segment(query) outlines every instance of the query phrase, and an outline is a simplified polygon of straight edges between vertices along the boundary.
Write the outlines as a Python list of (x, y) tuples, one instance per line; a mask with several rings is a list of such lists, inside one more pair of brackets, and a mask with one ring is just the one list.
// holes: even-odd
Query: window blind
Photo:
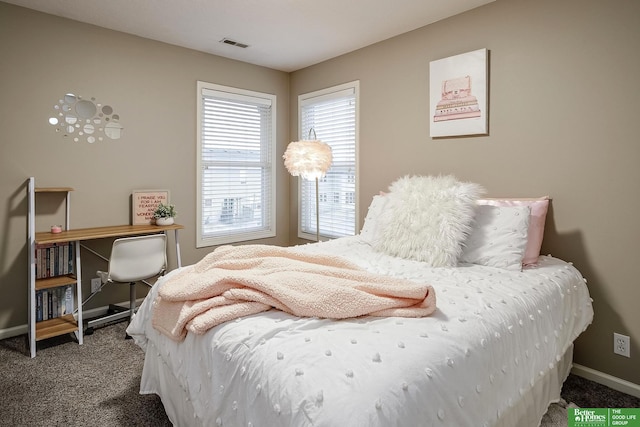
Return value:
[[(333, 162), (325, 177), (319, 181), (319, 214), (320, 234), (324, 237), (334, 238), (343, 236), (354, 235), (356, 231), (356, 93), (354, 86), (338, 90), (326, 92), (313, 96), (303, 97), (300, 101), (300, 130), (302, 139), (307, 139), (312, 128), (316, 137), (331, 146), (333, 155)], [(300, 180), (299, 233), (303, 238), (316, 234), (316, 204), (315, 181)]]
[(202, 87), (200, 102), (200, 207), (199, 235), (201, 243), (207, 241), (212, 245), (275, 236), (274, 220), (273, 137), (273, 99), (237, 93), (230, 90), (214, 90)]

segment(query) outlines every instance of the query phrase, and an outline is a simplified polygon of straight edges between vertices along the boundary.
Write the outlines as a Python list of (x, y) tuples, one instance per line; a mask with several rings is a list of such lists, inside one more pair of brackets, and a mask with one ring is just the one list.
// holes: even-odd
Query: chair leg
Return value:
[[(135, 311), (136, 303), (136, 283), (131, 281), (130, 286), (130, 306), (129, 321), (129, 325), (131, 322)], [(125, 338), (129, 339), (131, 338), (127, 333), (125, 337)]]
[(136, 303), (136, 283), (131, 281), (130, 286), (130, 314), (129, 321), (130, 323), (132, 319), (135, 311)]

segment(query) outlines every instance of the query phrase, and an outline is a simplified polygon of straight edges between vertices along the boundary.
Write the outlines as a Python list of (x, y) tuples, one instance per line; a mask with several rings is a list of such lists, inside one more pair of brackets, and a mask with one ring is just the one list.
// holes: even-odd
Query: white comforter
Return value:
[(182, 344), (169, 340), (151, 327), (151, 304), (163, 280), (159, 281), (142, 305), (127, 331), (146, 352), (140, 392), (160, 394), (170, 418), (175, 425), (247, 426), (367, 426), (450, 426), (537, 425), (550, 400), (559, 398), (557, 387), (550, 389), (546, 382), (561, 382), (563, 357), (571, 349), (573, 340), (588, 326), (594, 314), (583, 277), (572, 265), (551, 257), (542, 257), (539, 267), (518, 272), (471, 265), (454, 268), (424, 268), (422, 263), (385, 256), (375, 252), (357, 236), (303, 247), (309, 252), (338, 254), (371, 271), (432, 284), (438, 296), (437, 311), (428, 318), (384, 318), (368, 317), (336, 321), (313, 318), (299, 318), (274, 310), (219, 325), (201, 337), (189, 333)]

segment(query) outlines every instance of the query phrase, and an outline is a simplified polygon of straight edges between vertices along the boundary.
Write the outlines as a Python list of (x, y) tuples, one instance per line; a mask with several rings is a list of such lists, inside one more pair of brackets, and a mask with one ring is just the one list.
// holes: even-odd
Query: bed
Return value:
[[(548, 206), (548, 198), (524, 199), (480, 199), (482, 188), (451, 177), (404, 177), (391, 185), (388, 193), (374, 197), (360, 234), (292, 248), (305, 255), (338, 257), (371, 274), (431, 285), (437, 296), (436, 310), (426, 316), (410, 317), (369, 315), (338, 319), (297, 316), (274, 308), (228, 320), (199, 333), (188, 332), (180, 338), (168, 336), (153, 326), (154, 307), (163, 287), (191, 265), (162, 277), (151, 290), (126, 331), (146, 353), (139, 392), (160, 395), (171, 423), (181, 426), (517, 426), (538, 426), (549, 404), (559, 399), (561, 386), (571, 367), (573, 342), (592, 320), (593, 312), (585, 279), (572, 264), (550, 256), (537, 256), (542, 213), (538, 205)], [(388, 242), (395, 239), (401, 243), (394, 248)], [(441, 236), (445, 226), (448, 236)]]

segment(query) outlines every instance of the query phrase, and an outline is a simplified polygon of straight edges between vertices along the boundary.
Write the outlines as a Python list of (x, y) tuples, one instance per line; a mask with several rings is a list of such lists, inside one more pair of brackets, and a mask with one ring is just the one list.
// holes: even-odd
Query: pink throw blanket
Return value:
[(152, 324), (158, 330), (176, 341), (183, 340), (188, 331), (201, 335), (209, 329), (226, 321), (275, 308), (297, 316), (339, 319), (370, 315), (374, 316), (423, 317), (432, 314), (436, 307), (435, 291), (431, 286), (397, 278), (372, 274), (338, 257), (327, 255), (311, 255), (292, 248), (263, 245), (247, 245), (243, 246), (222, 246), (203, 258), (200, 262), (175, 273), (163, 283), (153, 304)]

